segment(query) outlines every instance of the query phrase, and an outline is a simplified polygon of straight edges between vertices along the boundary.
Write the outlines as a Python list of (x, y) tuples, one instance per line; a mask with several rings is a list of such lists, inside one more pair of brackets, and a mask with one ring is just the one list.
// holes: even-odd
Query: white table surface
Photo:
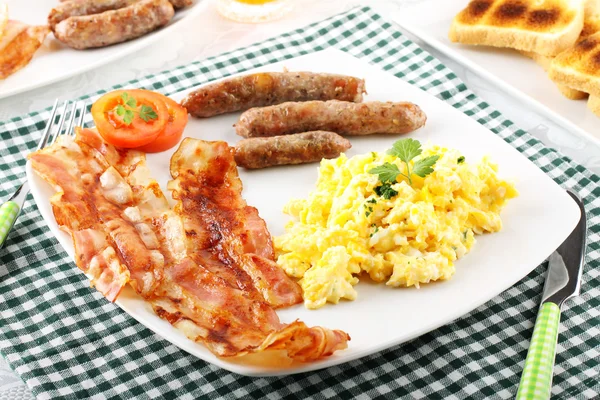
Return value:
[[(403, 8), (417, 1), (432, 1), (432, 0), (291, 0), (295, 10), (281, 20), (257, 25), (236, 23), (221, 17), (212, 4), (194, 21), (184, 24), (163, 39), (136, 53), (97, 69), (42, 88), (0, 100), (0, 121), (51, 106), (55, 98), (65, 99), (77, 97), (127, 81), (202, 59), (254, 43), (345, 11), (359, 5), (369, 5), (390, 21), (403, 12)], [(514, 122), (549, 146), (555, 148), (600, 175), (600, 145), (566, 131), (548, 119), (531, 111), (497, 87), (447, 57), (432, 49), (417, 38), (411, 37), (417, 43), (437, 57), (464, 81), (468, 87)], [(32, 399), (33, 395), (28, 391), (23, 383), (0, 358), (0, 400)], [(215, 0), (199, 0), (210, 2)]]

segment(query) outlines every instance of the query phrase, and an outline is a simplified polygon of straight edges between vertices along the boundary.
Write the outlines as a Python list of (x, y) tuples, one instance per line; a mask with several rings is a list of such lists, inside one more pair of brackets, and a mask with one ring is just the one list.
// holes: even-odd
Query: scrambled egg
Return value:
[(474, 244), (476, 234), (499, 231), (502, 227), (500, 212), (507, 200), (516, 196), (517, 192), (512, 184), (497, 177), (497, 166), (485, 157), (478, 163), (468, 163), (458, 151), (434, 146), (425, 146), (421, 157), (439, 155), (432, 173), (424, 177), (412, 176), (412, 187), (402, 175), (391, 186), (398, 194), (388, 199), (373, 190), (380, 184), (378, 176), (367, 171), (388, 162), (397, 165), (400, 171), (405, 171), (405, 164), (394, 156), (383, 153), (372, 153), (348, 158), (343, 154), (336, 159), (322, 161), (315, 190), (305, 199), (293, 199), (285, 206), (284, 212), (292, 217), (283, 235), (275, 238), (275, 246), (278, 257), (277, 262), (290, 276), (298, 278), (304, 293), (305, 307), (312, 309), (320, 308), (328, 302), (337, 304), (340, 299), (354, 300), (358, 296), (354, 287), (358, 282), (358, 274), (367, 273), (372, 280), (396, 287), (418, 286), (422, 283), (451, 278), (455, 271), (454, 262), (468, 253)]

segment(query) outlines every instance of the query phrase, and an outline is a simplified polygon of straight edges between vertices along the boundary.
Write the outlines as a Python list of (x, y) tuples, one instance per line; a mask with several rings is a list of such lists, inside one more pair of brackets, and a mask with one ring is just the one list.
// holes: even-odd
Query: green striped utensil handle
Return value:
[(545, 302), (540, 308), (536, 321), (532, 338), (525, 362), (524, 368), (518, 390), (516, 400), (546, 400), (550, 399), (552, 383), (553, 371), (558, 335), (558, 330), (560, 319), (560, 309), (557, 304), (550, 302)]
[(20, 210), (19, 206), (16, 202), (12, 201), (8, 201), (0, 206), (0, 247), (2, 247), (19, 214)]

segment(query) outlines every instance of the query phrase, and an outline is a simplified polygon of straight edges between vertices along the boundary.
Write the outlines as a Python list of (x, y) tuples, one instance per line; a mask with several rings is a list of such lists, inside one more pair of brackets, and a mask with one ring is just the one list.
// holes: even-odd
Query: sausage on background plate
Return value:
[[(172, 4), (175, 9), (178, 9), (183, 8), (192, 5), (194, 0), (169, 0)], [(60, 0), (61, 3), (101, 3), (104, 1), (102, 0)], [(131, 0), (133, 2), (138, 1), (140, 0)], [(82, 14), (80, 15), (84, 15), (86, 14)], [(107, 0), (110, 1), (112, 0)]]
[(235, 126), (237, 134), (243, 137), (257, 137), (276, 136), (316, 130), (324, 130), (352, 136), (375, 134), (404, 134), (415, 130), (423, 126), (426, 121), (426, 115), (417, 105), (407, 102), (374, 102), (355, 103), (332, 100), (326, 101), (290, 102), (268, 107), (250, 109), (242, 114)]
[(193, 0), (170, 0), (170, 1), (175, 9), (179, 9), (184, 8), (193, 4)]
[(174, 14), (174, 8), (168, 0), (140, 0), (126, 7), (91, 15), (69, 17), (56, 24), (54, 28), (54, 34), (56, 38), (72, 48), (79, 49), (102, 47), (130, 40), (141, 36), (167, 24), (172, 18)]
[(67, 1), (58, 5), (52, 9), (48, 17), (48, 23), (53, 31), (58, 23), (70, 17), (84, 16), (102, 13), (106, 11), (116, 10), (127, 7), (139, 1), (140, 0), (79, 0), (75, 1)]
[(283, 136), (244, 139), (238, 142), (235, 147), (235, 160), (237, 165), (249, 169), (259, 169), (271, 166), (308, 163), (320, 161), (324, 158), (330, 159), (338, 156), (351, 147), (351, 142), (333, 132), (321, 131), (315, 131)]
[(329, 100), (335, 99), (344, 101), (361, 102), (365, 87), (364, 80), (354, 77), (334, 74), (305, 72), (264, 72), (229, 78), (219, 82), (209, 84), (188, 94), (181, 103), (193, 117), (210, 117), (216, 115), (258, 107), (268, 106), (290, 101)]

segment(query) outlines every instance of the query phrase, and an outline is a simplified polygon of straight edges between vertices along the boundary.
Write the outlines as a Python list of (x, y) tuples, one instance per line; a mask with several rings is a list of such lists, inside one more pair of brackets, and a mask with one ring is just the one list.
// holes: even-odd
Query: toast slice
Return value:
[(449, 33), (449, 39), (453, 42), (459, 42), (464, 44), (483, 45), (498, 47), (507, 47), (549, 56), (554, 56), (571, 47), (575, 44), (583, 28), (584, 10), (587, 5), (583, 0), (471, 0), (467, 7), (454, 18)]
[[(562, 95), (571, 100), (579, 100), (587, 98), (589, 95), (585, 92), (570, 88), (570, 87), (562, 84), (556, 83), (556, 85)], [(528, 57), (532, 59), (539, 65), (543, 68), (547, 73), (554, 58), (554, 57), (540, 55), (536, 53), (530, 52), (520, 52)]]
[[(593, 34), (600, 31), (600, 11), (600, 7), (596, 7), (594, 3), (599, 0), (594, 0), (593, 2), (589, 0), (587, 4), (593, 3), (593, 7), (586, 6), (584, 25), (578, 41), (580, 41)], [(574, 100), (579, 100), (587, 98), (588, 94), (585, 92), (574, 89), (568, 86), (557, 83), (557, 87), (562, 94), (569, 99)], [(547, 72), (548, 72), (554, 57), (541, 55), (536, 53), (520, 51), (521, 53), (528, 57), (533, 59), (537, 63)]]
[(586, 18), (595, 14), (600, 13), (600, 0), (585, 0), (584, 7), (584, 12), (585, 18)]
[(588, 107), (595, 115), (600, 117), (600, 97), (592, 95), (590, 95), (587, 104)]
[(557, 56), (552, 62), (549, 71), (550, 78), (557, 83), (565, 85), (577, 90), (583, 91), (595, 96), (600, 96), (600, 31), (575, 44), (573, 48), (566, 51)]

